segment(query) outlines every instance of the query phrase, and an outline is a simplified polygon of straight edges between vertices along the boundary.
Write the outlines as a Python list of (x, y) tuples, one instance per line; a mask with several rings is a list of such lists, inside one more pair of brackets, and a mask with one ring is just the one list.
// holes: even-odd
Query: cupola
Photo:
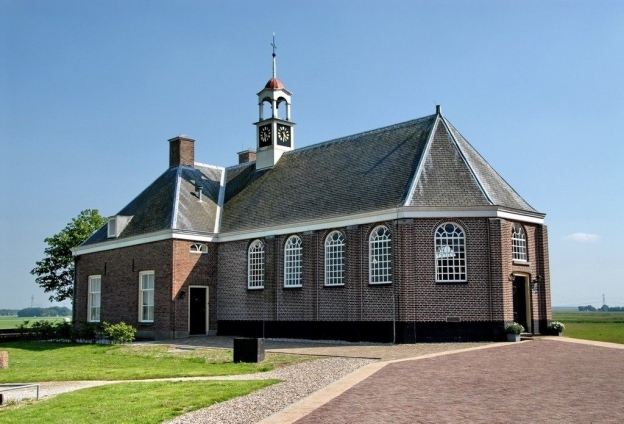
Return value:
[(272, 77), (266, 84), (263, 90), (258, 93), (259, 119), (255, 124), (257, 128), (256, 170), (261, 170), (271, 168), (278, 162), (282, 154), (294, 148), (294, 135), (293, 131), (295, 123), (291, 121), (291, 93), (287, 90), (282, 82), (276, 76), (276, 53), (275, 36), (271, 44), (273, 48), (272, 59), (273, 70)]

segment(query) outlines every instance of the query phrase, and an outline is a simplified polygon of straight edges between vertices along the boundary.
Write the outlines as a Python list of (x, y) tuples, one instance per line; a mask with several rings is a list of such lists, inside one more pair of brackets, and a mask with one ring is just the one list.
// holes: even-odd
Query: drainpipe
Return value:
[(491, 232), (490, 227), (491, 221), (489, 218), (487, 224), (488, 250), (488, 272), (489, 294), (489, 299), (490, 319), (492, 331), (492, 336), (494, 336), (493, 312), (492, 295), (492, 284), (491, 261)]

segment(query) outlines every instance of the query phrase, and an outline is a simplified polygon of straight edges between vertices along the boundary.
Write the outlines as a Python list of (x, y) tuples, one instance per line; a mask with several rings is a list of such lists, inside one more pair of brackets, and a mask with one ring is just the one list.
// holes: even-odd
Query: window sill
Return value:
[(513, 265), (526, 266), (530, 266), (531, 264), (532, 263), (528, 261), (514, 260), (512, 261)]
[(154, 325), (154, 321), (139, 321), (138, 325), (141, 326), (150, 326)]
[(467, 279), (466, 281), (435, 281), (436, 285), (464, 285), (468, 284), (468, 283)]
[(323, 287), (326, 288), (330, 288), (328, 289), (335, 288), (340, 288), (345, 286), (344, 282), (343, 284), (324, 285)]
[(263, 290), (264, 288), (264, 286), (260, 287), (249, 287), (247, 288), (249, 292), (250, 291)]
[(375, 283), (369, 282), (369, 286), (387, 286), (392, 285), (392, 281), (388, 282), (377, 282)]
[(288, 286), (283, 286), (283, 289), (286, 290), (298, 290), (303, 288), (303, 286), (301, 285), (292, 285)]

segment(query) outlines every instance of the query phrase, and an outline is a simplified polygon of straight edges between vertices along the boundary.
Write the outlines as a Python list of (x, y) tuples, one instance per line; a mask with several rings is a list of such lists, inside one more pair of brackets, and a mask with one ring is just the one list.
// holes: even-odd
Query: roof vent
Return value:
[(202, 198), (203, 186), (201, 185), (197, 185), (196, 188), (197, 195), (199, 202), (202, 202)]

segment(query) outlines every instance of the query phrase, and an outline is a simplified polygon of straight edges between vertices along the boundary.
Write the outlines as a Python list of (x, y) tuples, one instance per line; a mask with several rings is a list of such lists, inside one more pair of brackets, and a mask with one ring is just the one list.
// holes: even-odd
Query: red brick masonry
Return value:
[(297, 422), (301, 424), (320, 423), (470, 423), (478, 422), (499, 423), (521, 422), (533, 423), (624, 423), (624, 393), (621, 373), (624, 368), (624, 350), (545, 340), (541, 340), (426, 359), (392, 363)]

